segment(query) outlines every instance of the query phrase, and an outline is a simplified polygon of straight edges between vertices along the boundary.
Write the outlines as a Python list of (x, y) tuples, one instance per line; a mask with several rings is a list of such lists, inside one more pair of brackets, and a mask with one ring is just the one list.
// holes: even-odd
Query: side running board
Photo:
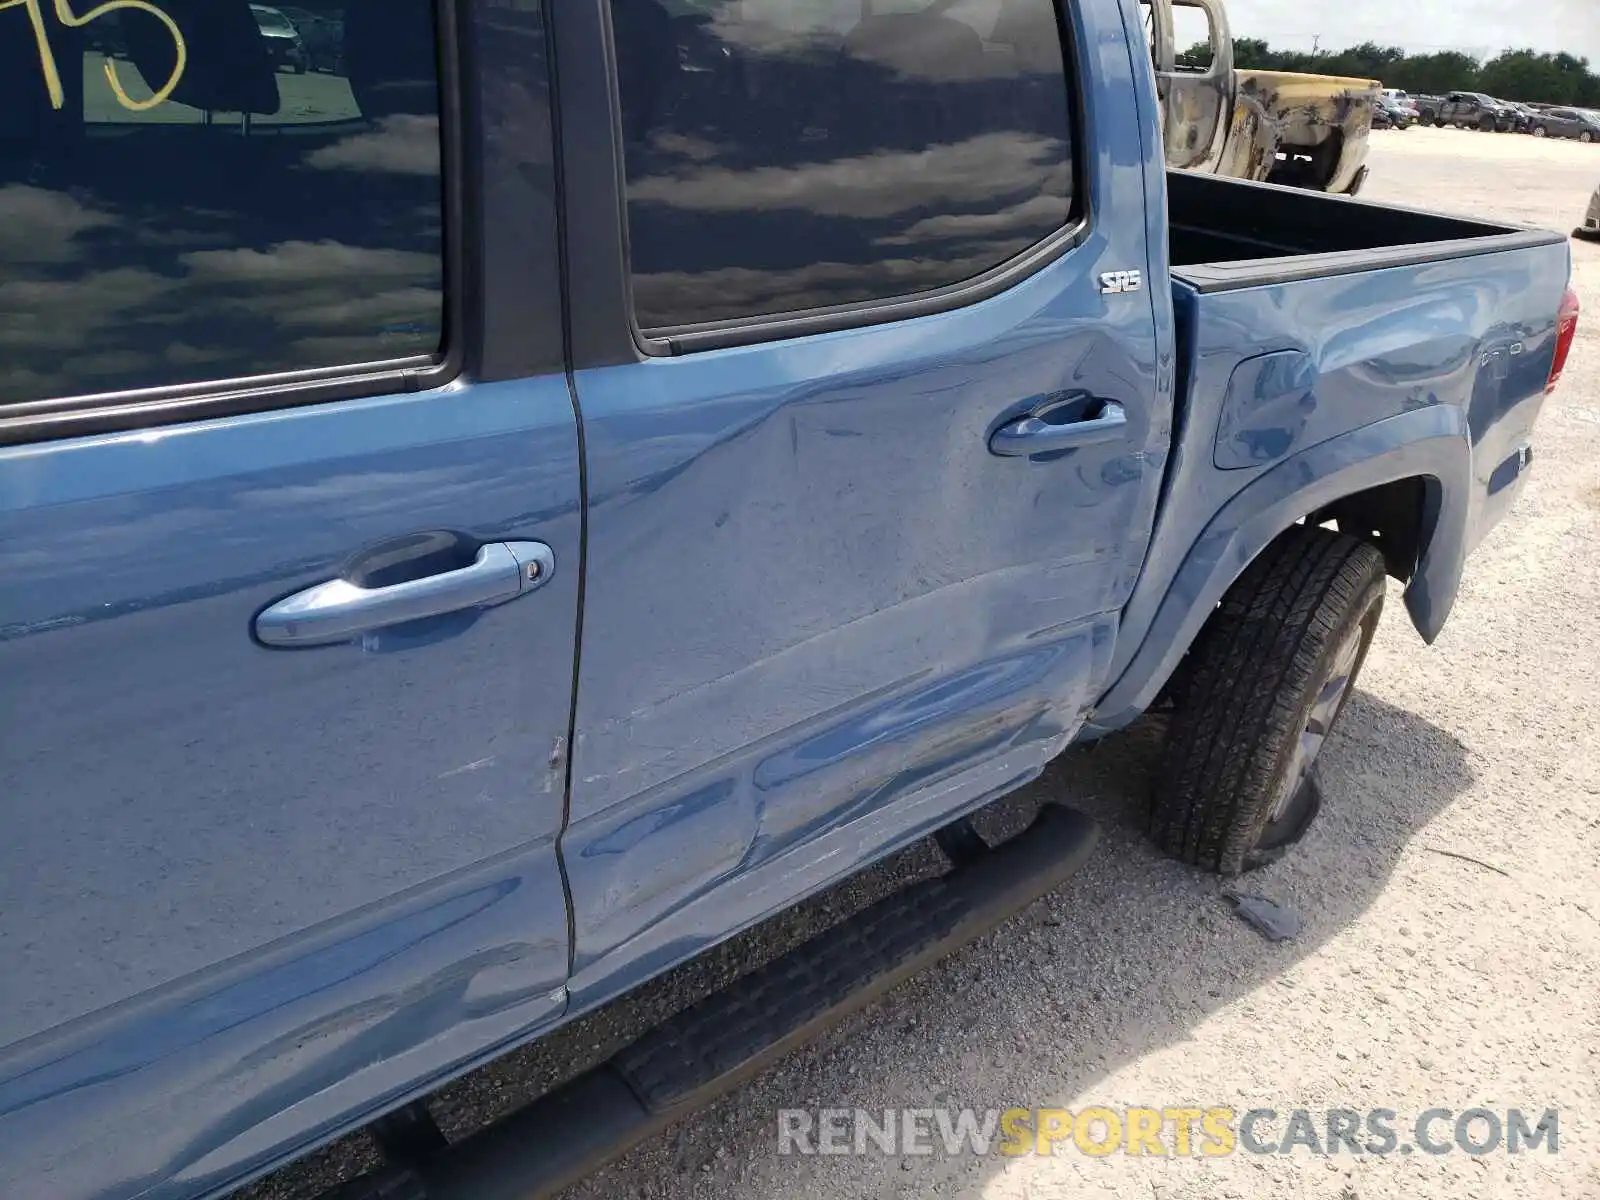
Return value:
[(327, 1192), (320, 1200), (537, 1200), (583, 1178), (661, 1128), (736, 1086), (941, 958), (987, 932), (1061, 883), (1085, 863), (1098, 837), (1093, 820), (1063, 806), (1046, 805), (1028, 830), (995, 848), (960, 855), (953, 870), (888, 896), (662, 1023), (603, 1063), (482, 1130), (397, 1166), (380, 1169)]

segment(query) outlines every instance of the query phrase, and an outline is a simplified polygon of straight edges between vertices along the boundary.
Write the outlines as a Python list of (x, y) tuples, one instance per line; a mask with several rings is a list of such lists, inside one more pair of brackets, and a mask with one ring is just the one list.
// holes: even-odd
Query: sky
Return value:
[(1416, 53), (1453, 49), (1489, 58), (1504, 49), (1531, 47), (1543, 51), (1566, 51), (1590, 59), (1592, 67), (1600, 72), (1600, 0), (1225, 0), (1234, 36), (1262, 38), (1286, 49), (1310, 51), (1320, 33), (1322, 50), (1335, 50), (1370, 40)]

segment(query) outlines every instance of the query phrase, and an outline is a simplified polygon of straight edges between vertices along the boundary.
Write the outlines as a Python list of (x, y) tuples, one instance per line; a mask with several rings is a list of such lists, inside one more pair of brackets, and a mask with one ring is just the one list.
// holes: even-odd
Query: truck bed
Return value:
[(1203, 293), (1445, 261), (1562, 242), (1560, 235), (1311, 192), (1181, 171), (1168, 172), (1170, 251), (1174, 277)]
[(1416, 508), (1416, 486), (1425, 488), (1424, 510), (1439, 513), (1426, 553), (1414, 544), (1390, 547), (1395, 573), (1410, 580), (1405, 602), (1419, 631), (1430, 641), (1439, 634), (1458, 586), (1465, 555), (1510, 508), (1532, 462), (1531, 431), (1543, 404), (1557, 340), (1556, 318), (1568, 280), (1569, 248), (1562, 236), (1269, 186), (1175, 172), (1169, 174), (1180, 432), (1141, 586), (1122, 618), (1114, 685), (1098, 706), (1095, 732), (1120, 728), (1146, 709), (1192, 640), (1231, 573), (1212, 564), (1244, 565), (1244, 526), (1281, 502), (1275, 522), (1319, 515), (1317, 499), (1363, 494), (1368, 510), (1349, 515), (1356, 523), (1388, 504)]

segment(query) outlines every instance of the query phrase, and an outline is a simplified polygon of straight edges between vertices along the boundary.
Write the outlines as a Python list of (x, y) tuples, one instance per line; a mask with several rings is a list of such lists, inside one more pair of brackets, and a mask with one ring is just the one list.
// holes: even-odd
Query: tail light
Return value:
[(1546, 390), (1547, 394), (1553, 392), (1559, 383), (1567, 363), (1575, 337), (1580, 313), (1580, 302), (1576, 292), (1570, 288), (1566, 293), (1559, 311), (1555, 355)]

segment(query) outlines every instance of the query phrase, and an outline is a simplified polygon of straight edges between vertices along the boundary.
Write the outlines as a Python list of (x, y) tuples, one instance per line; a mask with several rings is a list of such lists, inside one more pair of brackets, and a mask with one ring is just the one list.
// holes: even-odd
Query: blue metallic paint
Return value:
[[(185, 1198), (219, 1191), (629, 987), (1028, 779), (1065, 744), (1099, 692), (1098, 729), (1123, 724), (1150, 702), (1226, 585), (1287, 524), (1348, 491), (1415, 475), (1430, 480), (1429, 544), (1407, 602), (1430, 637), (1449, 611), (1466, 551), (1515, 496), (1552, 351), (1560, 256), (1535, 251), (1203, 297), (1180, 284), (1132, 298), (1091, 294), (1100, 269), (1167, 270), (1164, 178), (1151, 73), (1133, 0), (1077, 4), (1093, 220), (1086, 242), (1016, 289), (967, 309), (888, 326), (582, 373), (594, 532), (570, 827), (560, 834), (580, 541), (577, 445), (566, 381), (557, 377), (371, 400), (0, 453), (0, 684), (9, 747), (0, 794), (0, 941), (11, 960), (0, 1017), (0, 1195)], [(548, 111), (537, 17), (486, 6), (475, 19), (484, 214), (505, 252), (484, 263), (482, 371), (495, 378), (553, 366)], [(249, 616), (266, 603), (323, 578), (361, 545), (424, 528), (546, 540), (562, 567), (537, 597), (475, 616), (437, 619), (352, 647), (280, 655), (249, 643)], [(1011, 461), (984, 452), (987, 434), (1043, 398), (1078, 387), (1128, 407), (1129, 443)], [(580, 945), (568, 1003), (568, 942), (557, 836), (571, 869)], [(1263, 354), (1295, 359), (1285, 375), (1228, 383)], [(1174, 391), (1190, 397), (1172, 455)]]
[(255, 644), (250, 622), (266, 603), (332, 575), (361, 546), (420, 530), (454, 528), (487, 542), (536, 537), (575, 565), (579, 532), (577, 444), (568, 387), (559, 377), (331, 405), (0, 451), (0, 689), (8, 751), (0, 768), (0, 938), (8, 958), (0, 1035), (0, 1196), (188, 1196), (351, 1121), (394, 1092), (559, 1012), (568, 964), (567, 913), (553, 844), (563, 817), (563, 763), (549, 761), (568, 733), (578, 573), (560, 570), (539, 593), (502, 608), (421, 621), (371, 635), (366, 644), (283, 653)]
[[(1420, 477), (1434, 481), (1460, 478), (1470, 467), (1469, 443), (1460, 410), (1436, 405), (1367, 426), (1320, 445), (1266, 473), (1232, 499), (1209, 521), (1187, 553), (1127, 669), (1098, 705), (1089, 734), (1108, 732), (1129, 724), (1150, 706), (1229, 586), (1275, 537), (1309, 512), (1343, 496), (1400, 479)], [(1442, 621), (1458, 587), (1466, 549), (1462, 536), (1466, 523), (1467, 494), (1459, 486), (1436, 488), (1434, 531), (1413, 586), (1416, 594), (1426, 598), (1427, 614)]]
[(1315, 365), (1308, 355), (1300, 352), (1279, 352), (1241, 361), (1229, 384), (1217, 426), (1214, 461), (1219, 470), (1243, 469), (1280, 460), (1304, 439), (1306, 427), (1317, 406)]
[[(873, 327), (580, 372), (575, 379), (585, 424), (589, 498), (586, 600), (568, 829), (562, 841), (575, 918), (574, 1003), (617, 993), (1037, 772), (1068, 742), (1104, 681), (1115, 617), (1140, 569), (1171, 432), (1170, 397), (1157, 387), (1151, 293), (1101, 296), (1099, 274), (1148, 262), (1144, 223), (1117, 214), (1145, 211), (1147, 176), (1138, 109), (1110, 99), (1136, 91), (1120, 9), (1100, 3), (1077, 7), (1079, 46), (1087, 46), (1090, 226), (1080, 245), (1002, 295), (951, 312)], [(1125, 405), (1128, 425), (1116, 442), (1016, 460), (988, 453), (990, 433), (1050, 397), (1076, 393)]]
[(438, 1080), (560, 1014), (565, 989), (551, 985), (550, 961), (566, 956), (565, 928), (550, 928), (565, 903), (547, 839), (288, 939), (18, 1047), (6, 1056), (0, 1120), (0, 1186), (5, 1196), (112, 1196), (172, 1200), (215, 1192), (405, 1100), (421, 1079)]
[[(10, 839), (38, 853), (0, 868), (0, 887), (23, 889), (33, 909), (0, 911), (0, 942), (11, 965), (0, 988), (0, 1197), (178, 1199), (219, 1193), (429, 1087), (555, 1020), (563, 1009), (569, 950), (564, 891), (553, 842), (562, 816), (579, 554), (579, 478), (572, 397), (561, 373), (563, 336), (545, 40), (540, 8), (473, 5), (463, 25), (472, 121), (461, 151), (478, 186), (464, 212), (466, 360), (480, 379), (513, 381), (7, 451), (0, 458), (0, 703), (6, 737), (0, 812)], [(433, 527), (545, 539), (559, 559), (558, 578), (534, 597), (474, 621), (445, 618), (385, 634), (370, 653), (342, 647), (287, 655), (250, 646), (249, 618), (264, 602), (322, 578), (365, 542)], [(209, 852), (237, 849), (211, 878), (229, 896), (197, 895)], [(274, 804), (268, 780), (302, 779), (300, 795)], [(84, 705), (68, 724), (52, 699), (66, 689)], [(52, 861), (76, 868), (47, 891), (39, 875)], [(136, 690), (151, 681), (175, 689), (178, 705)], [(298, 738), (327, 716), (311, 753)], [(54, 925), (31, 920), (41, 905), (59, 917)]]
[[(1544, 400), (1543, 384), (1554, 355), (1555, 317), (1568, 277), (1568, 249), (1557, 246), (1207, 295), (1175, 282), (1186, 397), (1183, 432), (1175, 449), (1165, 495), (1184, 497), (1181, 505), (1164, 503), (1146, 569), (1123, 616), (1113, 674), (1117, 681), (1097, 705), (1087, 736), (1118, 729), (1135, 719), (1159, 692), (1211, 608), (1253, 555), (1288, 525), (1344, 494), (1409, 477), (1430, 480), (1423, 560), (1407, 592), (1407, 606), (1419, 630), (1430, 642), (1439, 634), (1453, 604), (1465, 556), (1515, 498), (1518, 487), (1493, 475), (1527, 443)], [(1458, 440), (1453, 452), (1434, 445), (1442, 435)], [(1263, 526), (1256, 509), (1276, 514)]]

